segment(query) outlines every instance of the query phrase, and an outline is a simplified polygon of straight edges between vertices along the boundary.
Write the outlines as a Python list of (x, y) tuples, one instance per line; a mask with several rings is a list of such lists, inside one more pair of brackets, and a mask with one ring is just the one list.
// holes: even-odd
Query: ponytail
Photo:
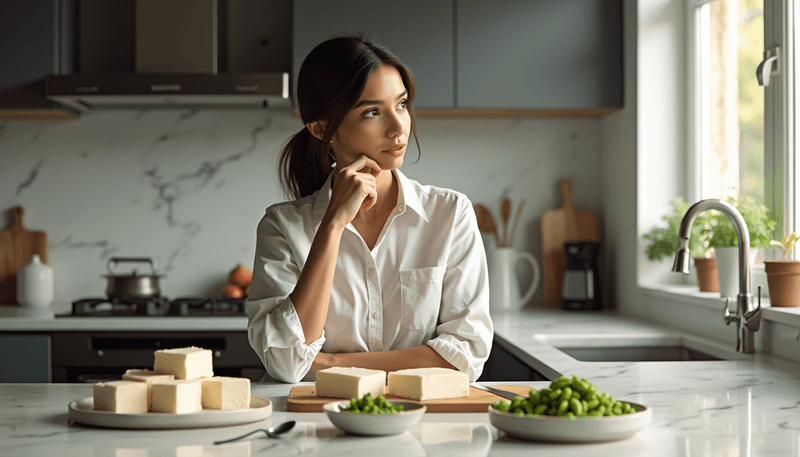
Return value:
[(330, 174), (332, 163), (330, 151), (326, 143), (314, 137), (305, 127), (299, 132), (291, 137), (282, 151), (279, 163), (281, 185), (288, 196), (297, 199), (313, 194), (322, 187)]

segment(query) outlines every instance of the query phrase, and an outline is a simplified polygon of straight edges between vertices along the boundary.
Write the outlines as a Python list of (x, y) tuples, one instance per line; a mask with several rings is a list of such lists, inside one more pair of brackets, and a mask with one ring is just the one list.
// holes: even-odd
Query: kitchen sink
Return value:
[(744, 360), (748, 359), (747, 355), (739, 353), (732, 349), (699, 339), (683, 335), (543, 335), (537, 335), (536, 340), (550, 345), (576, 360), (590, 362), (640, 362), (673, 361), (707, 361)]
[(635, 347), (627, 346), (625, 347), (578, 347), (572, 348), (558, 347), (558, 349), (576, 360), (594, 362), (641, 361), (685, 361), (718, 360), (722, 359), (706, 353), (681, 346), (639, 346)]

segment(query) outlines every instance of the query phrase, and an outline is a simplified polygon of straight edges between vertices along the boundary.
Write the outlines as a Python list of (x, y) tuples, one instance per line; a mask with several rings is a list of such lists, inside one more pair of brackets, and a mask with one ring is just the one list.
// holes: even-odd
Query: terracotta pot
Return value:
[(767, 274), (768, 286), (771, 305), (775, 307), (800, 307), (800, 262), (792, 261), (765, 260), (765, 270)]
[(719, 292), (719, 284), (717, 266), (715, 258), (695, 258), (695, 267), (697, 272), (700, 291), (705, 292)]

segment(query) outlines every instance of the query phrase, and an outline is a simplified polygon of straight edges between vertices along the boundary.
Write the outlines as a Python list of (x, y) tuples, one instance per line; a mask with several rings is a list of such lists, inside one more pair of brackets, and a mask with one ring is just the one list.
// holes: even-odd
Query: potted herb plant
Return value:
[[(735, 297), (739, 292), (738, 239), (733, 225), (725, 214), (712, 210), (709, 228), (711, 235), (709, 242), (709, 246), (714, 248), (714, 253), (717, 260), (720, 293), (721, 297)], [(749, 259), (751, 268), (759, 248), (765, 248), (769, 246), (777, 223), (771, 216), (767, 206), (757, 204), (753, 198), (748, 196), (742, 196), (738, 198), (729, 197), (727, 201), (734, 206), (741, 214), (747, 225), (750, 239), (750, 252)]]
[[(715, 292), (719, 291), (716, 261), (711, 255), (711, 251), (709, 247), (711, 215), (705, 212), (698, 215), (693, 224), (689, 247), (691, 256), (694, 260), (697, 273), (700, 290), (706, 292)], [(679, 244), (679, 230), (681, 222), (690, 205), (681, 198), (677, 198), (671, 202), (672, 212), (662, 217), (667, 227), (655, 227), (643, 236), (649, 243), (647, 250), (649, 261), (657, 261), (674, 256)]]
[(774, 240), (770, 241), (771, 245), (780, 247), (782, 251), (782, 260), (765, 260), (765, 270), (767, 274), (768, 285), (770, 300), (772, 306), (783, 307), (800, 307), (800, 262), (791, 259), (787, 260), (787, 253), (791, 252), (791, 256), (793, 259), (795, 245), (800, 238), (794, 231), (789, 235), (785, 235), (779, 240)]

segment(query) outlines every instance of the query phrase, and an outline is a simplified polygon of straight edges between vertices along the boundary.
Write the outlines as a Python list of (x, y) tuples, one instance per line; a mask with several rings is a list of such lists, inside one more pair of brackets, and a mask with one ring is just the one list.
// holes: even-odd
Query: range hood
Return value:
[(203, 108), (272, 108), (292, 106), (289, 90), (289, 73), (215, 74), (184, 74), (120, 73), (95, 75), (49, 75), (46, 80), (46, 94), (47, 98), (63, 105), (82, 112), (100, 109)]
[[(223, 0), (135, 0), (135, 40), (131, 40), (131, 53), (135, 58), (134, 72), (112, 73), (88, 69), (87, 74), (69, 74), (51, 75), (46, 78), (45, 94), (48, 99), (78, 111), (88, 111), (100, 109), (199, 108), (257, 108), (292, 107), (288, 72), (260, 72), (250, 69), (243, 72), (218, 72), (218, 63), (222, 63), (219, 48), (224, 41), (229, 46), (242, 46), (242, 41), (233, 42), (219, 18), (234, 14)], [(247, 13), (247, 9), (239, 7), (239, 15)], [(93, 3), (87, 2), (86, 9), (91, 11)]]

